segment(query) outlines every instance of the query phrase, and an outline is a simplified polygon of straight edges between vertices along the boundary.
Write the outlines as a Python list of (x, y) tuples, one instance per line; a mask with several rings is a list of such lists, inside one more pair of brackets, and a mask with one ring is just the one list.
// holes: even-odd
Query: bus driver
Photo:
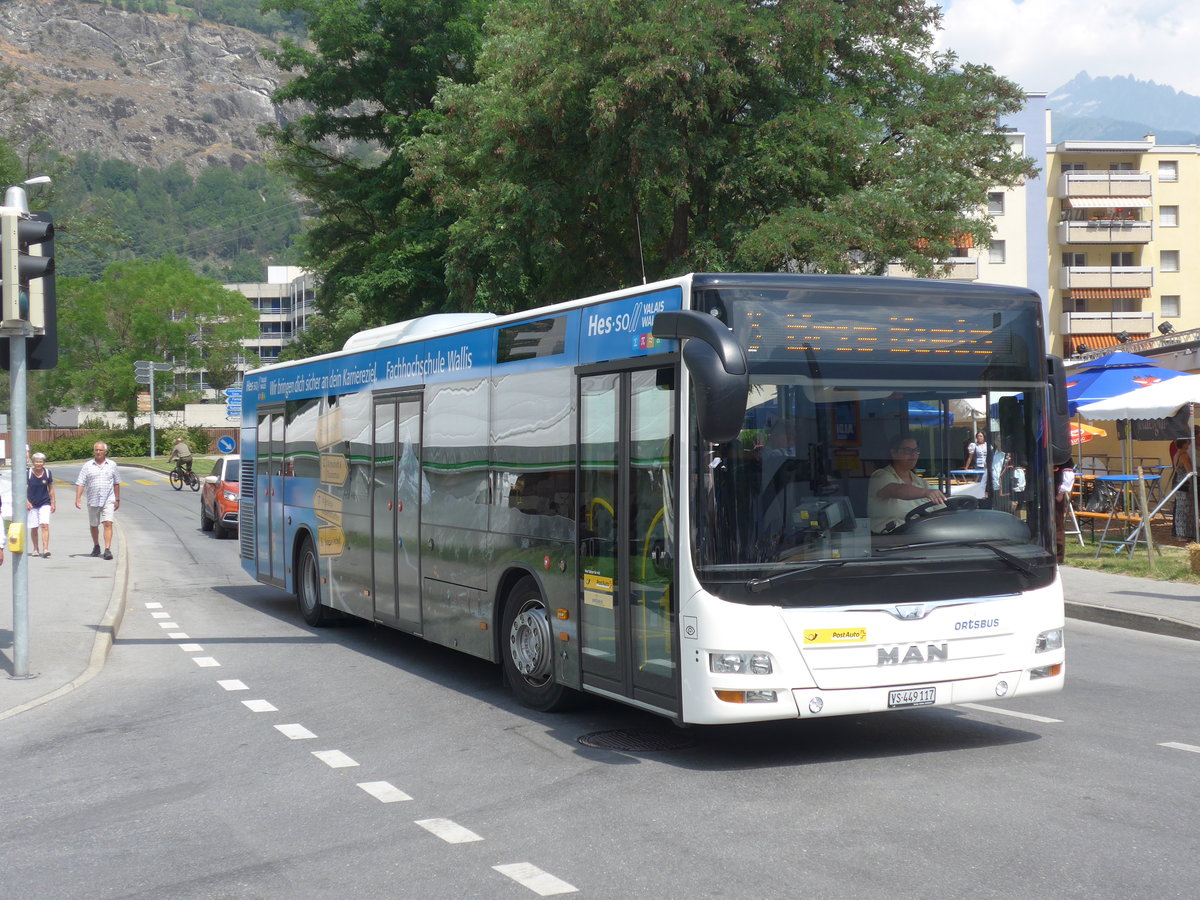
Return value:
[(912, 471), (920, 455), (919, 446), (913, 437), (902, 434), (893, 439), (889, 446), (891, 464), (871, 474), (868, 489), (868, 511), (872, 533), (879, 534), (890, 532), (904, 523), (906, 515), (912, 510), (927, 503), (944, 504), (947, 498), (940, 490), (931, 487), (925, 479)]

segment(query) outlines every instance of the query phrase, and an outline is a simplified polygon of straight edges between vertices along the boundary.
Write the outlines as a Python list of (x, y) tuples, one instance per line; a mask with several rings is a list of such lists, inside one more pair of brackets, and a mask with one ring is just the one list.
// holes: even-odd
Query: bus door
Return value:
[(582, 375), (579, 382), (580, 438), (579, 536), (582, 681), (586, 688), (627, 698), (662, 711), (679, 712), (679, 653), (674, 585), (673, 515), (675, 416), (673, 367)]
[(287, 563), (285, 552), (283, 475), (285, 415), (283, 407), (260, 409), (257, 419), (256, 487), (257, 501), (257, 514), (255, 518), (258, 576), (261, 581), (284, 586)]
[(410, 395), (375, 398), (373, 415), (372, 535), (375, 619), (417, 633), (421, 632), (420, 553), (419, 532), (421, 493), (421, 395)]

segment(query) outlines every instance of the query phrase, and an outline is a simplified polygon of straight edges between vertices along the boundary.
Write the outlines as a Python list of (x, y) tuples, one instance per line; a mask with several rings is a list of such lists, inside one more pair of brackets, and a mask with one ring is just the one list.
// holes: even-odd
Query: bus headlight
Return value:
[(768, 653), (758, 652), (723, 652), (721, 653), (710, 653), (710, 671), (719, 674), (745, 674), (760, 675), (771, 674), (773, 670), (771, 658)]
[(1064, 633), (1062, 627), (1039, 633), (1035, 642), (1035, 652), (1038, 653), (1061, 649), (1063, 647)]

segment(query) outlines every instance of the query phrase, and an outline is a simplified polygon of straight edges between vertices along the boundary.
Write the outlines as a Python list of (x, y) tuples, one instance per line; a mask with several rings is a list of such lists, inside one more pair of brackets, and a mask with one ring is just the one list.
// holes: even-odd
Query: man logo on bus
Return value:
[(909, 646), (901, 659), (899, 647), (878, 649), (878, 666), (943, 661), (948, 661), (948, 645), (944, 643), (940, 645), (929, 644), (923, 653), (918, 645)]

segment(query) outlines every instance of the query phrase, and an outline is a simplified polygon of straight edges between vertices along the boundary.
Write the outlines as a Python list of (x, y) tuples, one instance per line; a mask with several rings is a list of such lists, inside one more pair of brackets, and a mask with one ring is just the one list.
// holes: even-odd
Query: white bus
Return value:
[[(1025, 289), (905, 279), (769, 274), (691, 275), (511, 315), (435, 315), (359, 333), (338, 353), (256, 369), (243, 382), (240, 550), (245, 570), (260, 581), (294, 592), (309, 625), (347, 614), (396, 628), (500, 664), (520, 701), (543, 711), (564, 705), (580, 691), (624, 702), (684, 723), (727, 723), (860, 713), (1024, 696), (1062, 688), (1064, 605), (1053, 552), (1052, 437), (1065, 433), (1065, 401), (1045, 353), (1040, 300)], [(916, 471), (949, 498), (946, 506), (924, 506), (872, 533), (877, 481), (898, 438), (916, 454)], [(965, 447), (979, 430), (987, 435), (988, 466), (964, 471)]]

